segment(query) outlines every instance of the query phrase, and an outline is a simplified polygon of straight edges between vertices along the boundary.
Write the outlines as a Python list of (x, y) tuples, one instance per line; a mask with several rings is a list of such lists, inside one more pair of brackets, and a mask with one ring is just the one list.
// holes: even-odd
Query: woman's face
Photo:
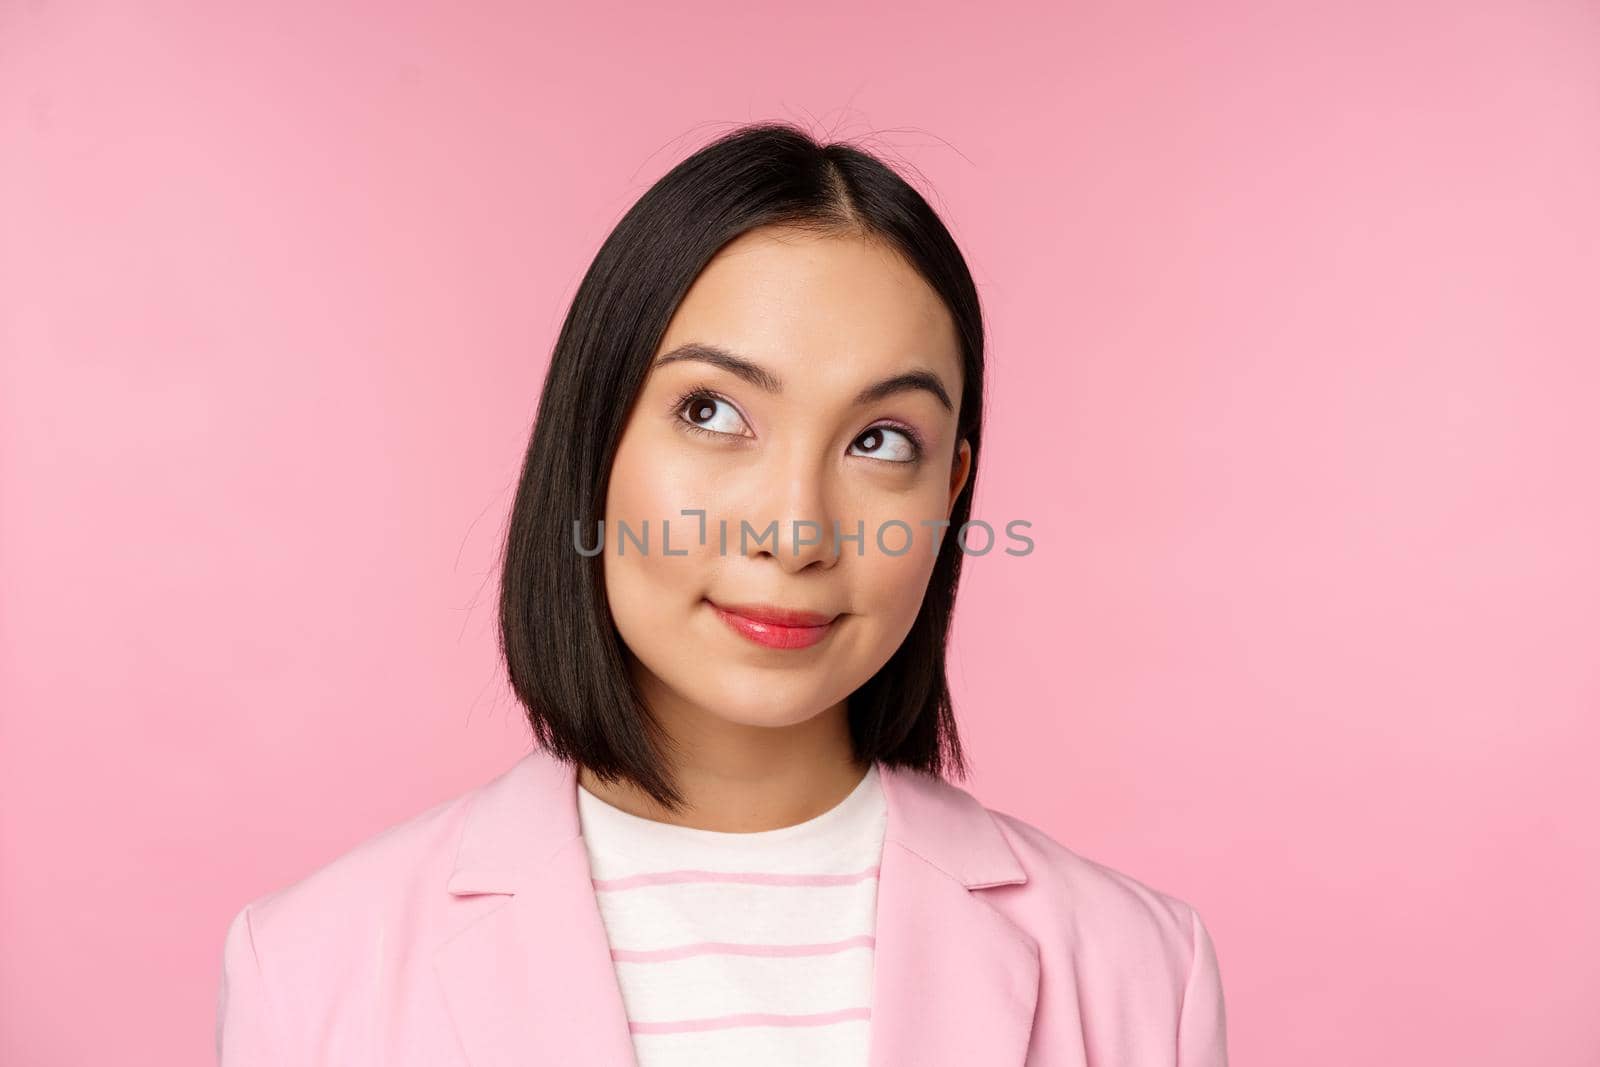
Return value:
[[(842, 712), (844, 699), (874, 674), (901, 644), (918, 613), (946, 527), (924, 524), (947, 520), (969, 469), (970, 448), (954, 437), (963, 386), (958, 342), (950, 315), (934, 291), (895, 253), (861, 238), (826, 238), (771, 228), (748, 232), (722, 249), (696, 280), (670, 322), (618, 446), (606, 495), (604, 573), (611, 613), (632, 658), (630, 667), (652, 710), (678, 738), (731, 726), (794, 727), (824, 712)], [(718, 607), (768, 607), (815, 613), (832, 621), (824, 628), (772, 627), (726, 617)], [(714, 362), (719, 356), (737, 360), (744, 373)]]

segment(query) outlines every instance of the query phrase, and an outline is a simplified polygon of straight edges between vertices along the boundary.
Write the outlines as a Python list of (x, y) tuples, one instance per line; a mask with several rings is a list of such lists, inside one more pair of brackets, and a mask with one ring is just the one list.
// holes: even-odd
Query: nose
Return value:
[[(832, 567), (840, 554), (832, 536), (836, 512), (831, 503), (834, 491), (823, 464), (815, 455), (795, 450), (786, 455), (774, 455), (768, 469), (759, 475), (760, 490), (752, 495), (752, 509), (740, 519), (749, 523), (748, 530), (740, 524), (743, 540), (735, 543), (751, 559), (769, 555), (792, 574), (811, 568), (823, 571)], [(854, 530), (840, 518), (843, 535)]]

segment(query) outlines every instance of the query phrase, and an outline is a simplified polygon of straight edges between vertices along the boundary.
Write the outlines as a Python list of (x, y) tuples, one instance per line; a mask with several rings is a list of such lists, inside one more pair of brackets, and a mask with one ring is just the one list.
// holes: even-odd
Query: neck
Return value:
[(652, 709), (672, 737), (670, 772), (685, 804), (673, 813), (627, 782), (602, 783), (585, 766), (578, 769), (582, 787), (613, 806), (643, 818), (705, 830), (741, 833), (779, 829), (814, 818), (840, 803), (860, 783), (870, 764), (854, 760), (844, 701), (796, 724), (773, 726), (733, 722), (710, 715), (662, 714), (652, 701)]

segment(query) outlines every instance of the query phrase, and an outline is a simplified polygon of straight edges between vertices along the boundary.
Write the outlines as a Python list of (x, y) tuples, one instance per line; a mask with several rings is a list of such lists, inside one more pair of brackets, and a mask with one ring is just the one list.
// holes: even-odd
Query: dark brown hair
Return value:
[(945, 654), (963, 555), (955, 535), (969, 518), (980, 453), (984, 388), (984, 335), (978, 295), (964, 258), (951, 235), (925, 198), (879, 158), (846, 143), (823, 143), (786, 123), (757, 123), (727, 133), (677, 164), (638, 199), (605, 240), (572, 299), (552, 354), (505, 537), (500, 584), (500, 646), (511, 684), (542, 747), (606, 780), (626, 779), (671, 810), (682, 802), (663, 758), (664, 740), (629, 676), (624, 645), (609, 613), (600, 555), (585, 556), (573, 548), (573, 521), (592, 532), (602, 517), (613, 455), (660, 339), (692, 282), (724, 244), (757, 227), (782, 226), (821, 235), (870, 237), (897, 251), (941, 297), (955, 323), (964, 375), (956, 438), (971, 445), (969, 478), (956, 502), (919, 612), (905, 640), (880, 670), (847, 698), (854, 757), (944, 775), (967, 775), (946, 678)]

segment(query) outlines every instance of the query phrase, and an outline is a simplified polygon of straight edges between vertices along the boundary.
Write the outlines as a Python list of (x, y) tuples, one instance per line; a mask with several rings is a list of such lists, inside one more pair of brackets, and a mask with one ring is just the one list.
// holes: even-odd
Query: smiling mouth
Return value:
[(813, 646), (829, 635), (840, 616), (757, 604), (721, 605), (708, 599), (707, 602), (730, 629), (756, 644), (775, 649), (799, 649)]

